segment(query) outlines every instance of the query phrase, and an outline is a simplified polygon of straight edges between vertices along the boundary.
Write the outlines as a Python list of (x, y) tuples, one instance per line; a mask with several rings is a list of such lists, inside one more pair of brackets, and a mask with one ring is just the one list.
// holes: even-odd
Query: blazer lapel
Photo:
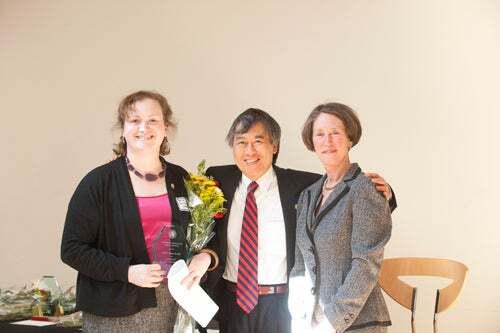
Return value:
[[(353, 163), (344, 177), (340, 183), (336, 185), (333, 191), (329, 196), (324, 204), (320, 209), (316, 217), (312, 215), (311, 222), (311, 228), (313, 233), (317, 228), (322, 221), (324, 216), (337, 205), (340, 200), (348, 193), (350, 189), (349, 182), (357, 177), (361, 171), (357, 163)], [(314, 212), (320, 192), (322, 191), (322, 185), (324, 180), (326, 176), (323, 176), (320, 188), (316, 188), (315, 195), (315, 200), (312, 200), (309, 208), (310, 212), (309, 213), (314, 215)]]
[(296, 191), (293, 186), (293, 184), (287, 176), (285, 170), (284, 170), (274, 165), (274, 169), (277, 179), (278, 187), (284, 220), (286, 242), (287, 264), (288, 273), (290, 272), (292, 264), (293, 264), (292, 259), (294, 255), (295, 248), (296, 226)]
[(235, 168), (234, 172), (227, 173), (220, 179), (220, 185), (221, 189), (224, 194), (226, 200), (225, 207), (227, 210), (225, 215), (221, 221), (217, 222), (221, 224), (217, 231), (219, 232), (218, 236), (221, 241), (220, 244), (221, 245), (219, 256), (220, 260), (226, 261), (227, 253), (227, 236), (228, 222), (233, 199), (234, 199), (235, 192), (241, 180), (242, 175), (239, 169)]
[[(312, 223), (312, 228), (314, 232), (318, 227), (326, 213), (335, 207), (340, 200), (348, 193), (350, 188), (343, 182), (336, 185), (334, 190), (329, 196), (324, 204), (320, 209), (317, 215), (313, 218)], [(314, 202), (314, 205), (311, 210), (314, 211), (316, 206), (317, 202)]]

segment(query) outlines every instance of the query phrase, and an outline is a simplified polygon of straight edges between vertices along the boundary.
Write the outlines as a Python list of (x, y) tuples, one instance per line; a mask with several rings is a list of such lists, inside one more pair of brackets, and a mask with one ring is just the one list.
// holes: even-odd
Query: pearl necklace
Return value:
[(323, 184), (323, 190), (325, 191), (329, 191), (333, 190), (338, 183), (339, 183), (338, 181), (335, 183), (330, 187), (327, 186), (328, 180), (328, 178), (326, 178)]
[(166, 166), (162, 161), (162, 170), (157, 174), (147, 173), (143, 174), (136, 169), (130, 162), (129, 158), (127, 156), (126, 158), (126, 162), (128, 170), (129, 170), (135, 175), (139, 178), (148, 181), (152, 182), (164, 177), (165, 175)]
[(336, 185), (340, 183), (347, 172), (348, 170), (348, 168), (347, 168), (341, 177), (330, 187), (326, 184), (329, 182), (329, 178), (327, 175), (323, 185), (323, 190), (325, 191), (329, 191), (333, 190), (336, 186)]

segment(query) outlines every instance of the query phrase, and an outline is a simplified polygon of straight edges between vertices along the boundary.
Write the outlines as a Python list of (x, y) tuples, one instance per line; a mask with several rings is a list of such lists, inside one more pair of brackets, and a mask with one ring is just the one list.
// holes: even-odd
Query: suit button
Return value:
[(312, 271), (315, 275), (317, 272), (316, 266), (315, 265), (313, 268), (312, 266)]
[(311, 289), (311, 294), (314, 295), (315, 295), (316, 290), (313, 286)]
[(310, 252), (314, 253), (314, 247), (311, 246), (309, 249)]

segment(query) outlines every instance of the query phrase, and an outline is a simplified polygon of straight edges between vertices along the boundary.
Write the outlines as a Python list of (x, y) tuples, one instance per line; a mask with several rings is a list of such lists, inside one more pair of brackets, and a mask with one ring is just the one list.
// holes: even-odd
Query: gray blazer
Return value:
[(319, 210), (316, 217), (314, 212), (318, 202), (325, 176), (304, 190), (300, 197), (297, 208), (297, 224), (296, 263), (291, 275), (303, 275), (306, 269), (313, 280), (315, 286), (311, 291), (316, 297), (316, 301), (323, 305), (325, 316), (338, 333), (371, 326), (390, 326), (391, 322), (383, 296), (377, 282), (385, 245), (389, 240), (391, 233), (391, 217), (388, 203), (376, 190), (369, 178), (363, 174), (357, 164), (352, 164), (349, 170), (342, 180), (335, 188), (325, 203)]

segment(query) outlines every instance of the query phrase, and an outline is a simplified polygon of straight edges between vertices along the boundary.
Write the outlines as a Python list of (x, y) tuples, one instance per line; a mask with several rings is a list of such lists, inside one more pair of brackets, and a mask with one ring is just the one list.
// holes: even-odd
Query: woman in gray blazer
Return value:
[(348, 106), (338, 103), (329, 103), (317, 106), (305, 122), (302, 134), (303, 141), (308, 149), (315, 152), (325, 169), (325, 175), (302, 192), (297, 208), (297, 231), (296, 262), (292, 275), (303, 275), (306, 271), (311, 278), (313, 286), (311, 292), (314, 296), (314, 305), (310, 312), (310, 332), (316, 332), (387, 332), (387, 328), (391, 323), (385, 302), (377, 282), (385, 245), (389, 240), (391, 233), (391, 219), (389, 204), (377, 191), (368, 177), (364, 175), (358, 165), (350, 162), (349, 151), (361, 138), (361, 125), (354, 111)]

